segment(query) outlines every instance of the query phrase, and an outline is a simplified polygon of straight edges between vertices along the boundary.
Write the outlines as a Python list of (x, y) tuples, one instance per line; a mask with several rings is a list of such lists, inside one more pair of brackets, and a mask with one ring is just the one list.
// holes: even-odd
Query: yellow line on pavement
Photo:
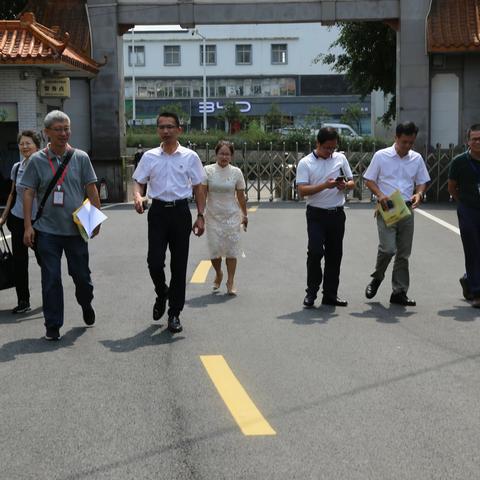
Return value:
[(200, 357), (202, 362), (217, 390), (232, 415), (239, 426), (244, 435), (249, 436), (276, 435), (276, 433), (259, 411), (233, 373), (222, 355), (205, 355)]
[(249, 208), (248, 207), (247, 212), (252, 212), (252, 213), (257, 211), (258, 210), (258, 206), (254, 206)]
[(209, 271), (211, 266), (211, 261), (209, 260), (204, 260), (199, 263), (191, 279), (191, 283), (205, 283)]

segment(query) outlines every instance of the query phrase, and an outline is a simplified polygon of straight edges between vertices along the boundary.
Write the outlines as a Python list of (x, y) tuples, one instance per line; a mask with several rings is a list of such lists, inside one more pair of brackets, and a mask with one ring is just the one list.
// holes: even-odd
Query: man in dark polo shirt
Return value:
[(448, 190), (450, 194), (458, 203), (457, 210), (458, 219), (465, 259), (466, 275), (460, 279), (465, 298), (472, 300), (472, 306), (480, 309), (480, 124), (474, 124), (467, 132), (468, 151), (454, 158), (450, 167), (448, 182)]

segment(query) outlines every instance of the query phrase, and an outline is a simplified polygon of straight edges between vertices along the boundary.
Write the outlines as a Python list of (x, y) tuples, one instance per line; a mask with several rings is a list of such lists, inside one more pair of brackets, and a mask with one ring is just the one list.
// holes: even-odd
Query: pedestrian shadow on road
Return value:
[(214, 292), (185, 300), (187, 305), (192, 308), (202, 308), (206, 307), (210, 305), (226, 303), (236, 297), (234, 295), (222, 294), (221, 292), (213, 293)]
[(456, 321), (461, 322), (471, 322), (477, 320), (480, 316), (480, 310), (472, 307), (468, 305), (458, 305), (451, 309), (438, 311), (438, 315), (441, 317), (451, 318)]
[(299, 325), (303, 325), (326, 324), (329, 320), (339, 316), (338, 313), (335, 313), (335, 307), (325, 306), (317, 308), (303, 309), (279, 316), (276, 317), (279, 319), (293, 320), (293, 323)]
[(113, 352), (122, 353), (130, 352), (144, 347), (161, 345), (166, 344), (171, 344), (183, 339), (186, 337), (175, 335), (175, 336), (166, 329), (162, 330), (160, 333), (156, 333), (163, 327), (160, 323), (155, 325), (152, 325), (132, 337), (116, 340), (104, 340), (100, 342), (104, 346)]
[(6, 362), (14, 360), (20, 355), (51, 352), (66, 348), (73, 346), (77, 339), (84, 334), (88, 327), (74, 327), (64, 334), (62, 336), (60, 341), (46, 341), (43, 337), (39, 338), (33, 338), (17, 340), (6, 343), (0, 347), (0, 362)]
[(38, 307), (23, 314), (12, 314), (10, 310), (6, 310), (0, 311), (0, 324), (14, 324), (21, 323), (32, 320), (36, 320), (44, 317), (42, 315), (38, 316), (37, 314), (42, 313), (42, 307)]
[(374, 318), (377, 322), (387, 324), (394, 324), (399, 323), (400, 319), (409, 317), (415, 314), (416, 312), (409, 310), (402, 306), (398, 305), (390, 305), (386, 307), (379, 302), (370, 302), (366, 304), (371, 308), (362, 312), (353, 312), (349, 314), (358, 318)]

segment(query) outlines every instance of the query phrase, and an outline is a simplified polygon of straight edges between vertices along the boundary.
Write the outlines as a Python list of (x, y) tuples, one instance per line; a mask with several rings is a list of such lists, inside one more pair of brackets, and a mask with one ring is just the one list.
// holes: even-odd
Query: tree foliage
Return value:
[(340, 30), (340, 36), (329, 48), (340, 47), (344, 52), (339, 54), (329, 53), (325, 55), (319, 55), (316, 60), (332, 66), (336, 72), (345, 74), (349, 83), (354, 91), (363, 96), (370, 94), (373, 90), (381, 90), (386, 94), (392, 95), (388, 110), (382, 118), (383, 123), (388, 125), (395, 117), (396, 65), (396, 33), (388, 26), (380, 22), (347, 22), (339, 24)]
[(343, 114), (340, 119), (342, 123), (345, 123), (353, 126), (357, 132), (357, 133), (362, 134), (362, 122), (361, 124), (362, 116), (362, 112), (360, 104), (349, 104), (346, 108)]
[(0, 19), (7, 19), (5, 20), (15, 19), (18, 14), (20, 13), (27, 3), (27, 0), (0, 0)]

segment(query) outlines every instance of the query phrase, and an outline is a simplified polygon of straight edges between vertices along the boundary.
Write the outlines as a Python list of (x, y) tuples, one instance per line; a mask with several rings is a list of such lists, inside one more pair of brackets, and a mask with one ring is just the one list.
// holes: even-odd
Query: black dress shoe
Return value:
[(178, 316), (171, 315), (168, 319), (168, 330), (172, 333), (178, 333), (182, 331), (183, 329)]
[(338, 297), (333, 297), (323, 296), (322, 300), (322, 304), (325, 305), (344, 307), (348, 306), (348, 302), (345, 300), (343, 300)]
[(376, 279), (374, 278), (367, 286), (365, 291), (365, 295), (367, 299), (369, 299), (373, 298), (376, 294), (381, 283), (381, 280)]
[(315, 305), (314, 304), (316, 298), (316, 295), (310, 294), (308, 292), (303, 301), (303, 304), (304, 308), (311, 308)]
[(464, 276), (459, 279), (460, 285), (461, 283), (463, 297), (467, 300), (473, 300), (473, 295), (470, 293), (469, 288), (468, 282), (465, 276)]
[(405, 292), (399, 292), (397, 293), (392, 293), (390, 299), (390, 303), (396, 304), (404, 306), (416, 306), (416, 301), (412, 299), (408, 298)]
[(162, 317), (165, 312), (166, 308), (167, 296), (165, 295), (161, 297), (157, 297), (155, 303), (153, 307), (153, 321), (157, 321)]
[(95, 311), (91, 304), (88, 305), (82, 308), (83, 316), (84, 321), (87, 326), (91, 326), (94, 325), (96, 316)]

